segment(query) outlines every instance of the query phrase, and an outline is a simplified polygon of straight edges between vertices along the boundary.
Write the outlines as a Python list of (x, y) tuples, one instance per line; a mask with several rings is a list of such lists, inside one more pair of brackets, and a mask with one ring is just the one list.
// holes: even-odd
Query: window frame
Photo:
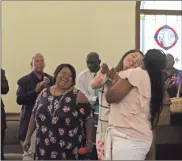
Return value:
[(141, 1), (137, 1), (136, 3), (136, 7), (135, 12), (136, 10), (135, 14), (136, 12), (135, 17), (136, 15), (135, 20), (136, 20), (135, 35), (135, 45), (136, 49), (140, 50), (140, 16), (141, 14), (150, 15), (182, 15), (182, 10), (163, 10), (147, 9), (140, 9), (141, 3)]

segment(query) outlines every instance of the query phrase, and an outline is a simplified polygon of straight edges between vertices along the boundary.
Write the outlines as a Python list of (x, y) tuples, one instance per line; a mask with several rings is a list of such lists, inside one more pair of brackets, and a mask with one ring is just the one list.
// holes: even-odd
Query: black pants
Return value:
[[(96, 145), (93, 145), (92, 152), (88, 154), (89, 158), (90, 158), (90, 160), (98, 160), (97, 149), (96, 149)], [(93, 133), (94, 134), (94, 137), (93, 137), (93, 143), (96, 143), (96, 133), (97, 133), (97, 127), (94, 127), (94, 132)], [(96, 123), (95, 123), (97, 125), (97, 121), (96, 121)], [(96, 119), (97, 120), (97, 119)]]
[(89, 159), (92, 160), (98, 160), (97, 150), (96, 149), (96, 145), (93, 145), (93, 147), (92, 152), (88, 154)]
[(165, 144), (165, 145), (163, 144), (159, 145), (161, 144), (157, 144), (156, 147), (156, 160), (182, 160), (182, 154), (181, 152), (182, 148), (182, 144)]
[[(98, 160), (97, 149), (96, 150), (96, 145), (93, 145), (92, 152), (90, 152), (85, 156), (80, 156), (79, 160)], [(94, 134), (93, 139), (93, 143), (96, 143), (96, 133), (97, 129), (95, 126), (93, 133)]]
[(5, 134), (5, 130), (1, 130), (1, 160), (5, 160), (4, 155), (4, 144)]

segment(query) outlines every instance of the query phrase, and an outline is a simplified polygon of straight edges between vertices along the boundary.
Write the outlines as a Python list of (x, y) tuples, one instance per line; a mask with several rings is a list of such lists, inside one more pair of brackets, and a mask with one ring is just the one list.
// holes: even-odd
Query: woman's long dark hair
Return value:
[(115, 69), (116, 69), (116, 72), (119, 72), (123, 70), (123, 62), (127, 55), (128, 56), (130, 54), (137, 52), (138, 52), (143, 56), (144, 55), (141, 51), (137, 50), (130, 50), (128, 51), (123, 55), (121, 59), (117, 65)]
[(165, 68), (166, 64), (166, 56), (163, 51), (155, 49), (152, 49), (148, 50), (144, 57), (144, 65), (149, 75), (151, 83), (151, 100), (150, 104), (151, 118), (151, 123), (153, 129), (157, 124), (159, 119), (159, 117), (160, 113), (162, 109), (163, 103), (164, 88), (163, 69)]

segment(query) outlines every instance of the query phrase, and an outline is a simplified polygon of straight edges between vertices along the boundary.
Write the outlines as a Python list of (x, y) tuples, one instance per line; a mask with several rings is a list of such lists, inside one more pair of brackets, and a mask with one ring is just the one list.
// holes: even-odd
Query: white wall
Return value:
[(115, 65), (123, 54), (128, 50), (135, 48), (135, 9), (136, 1), (103, 1), (99, 2), (89, 1), (73, 1), (65, 2), (61, 1), (49, 2), (30, 2), (16, 1), (8, 2), (2, 2), (2, 67), (6, 70), (6, 74), (9, 81), (10, 90), (7, 96), (3, 96), (3, 99), (6, 106), (6, 112), (19, 112), (20, 108), (16, 103), (16, 98), (17, 80), (31, 71), (29, 64), (33, 55), (38, 52), (44, 54), (46, 61), (46, 66), (45, 71), (51, 75), (59, 63), (68, 62), (75, 66), (77, 73), (86, 68), (85, 59), (87, 54), (92, 51), (97, 51), (100, 55), (102, 60), (111, 65)]

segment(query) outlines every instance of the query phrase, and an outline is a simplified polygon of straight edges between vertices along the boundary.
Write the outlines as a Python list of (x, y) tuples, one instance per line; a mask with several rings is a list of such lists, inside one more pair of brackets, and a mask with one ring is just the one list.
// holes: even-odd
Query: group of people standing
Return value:
[[(87, 68), (79, 74), (76, 87), (76, 72), (74, 67), (69, 64), (62, 64), (57, 67), (54, 73), (53, 77), (44, 72), (45, 63), (43, 55), (39, 53), (34, 55), (31, 62), (32, 72), (18, 80), (17, 103), (22, 106), (18, 131), (18, 138), (22, 145), (24, 151), (23, 160), (31, 160), (35, 159), (42, 160), (137, 160), (144, 160), (150, 150), (153, 139), (153, 133), (158, 122), (163, 105), (164, 95), (164, 91), (174, 88), (174, 81), (170, 77), (174, 74), (165, 69), (167, 63), (169, 67), (168, 58), (173, 55), (167, 55), (160, 50), (154, 49), (150, 49), (144, 55), (141, 51), (135, 50), (131, 50), (125, 53), (119, 62), (115, 67), (111, 67), (105, 63), (102, 64), (98, 53), (94, 52), (89, 53), (86, 58)], [(174, 71), (181, 72), (176, 70), (172, 67)], [(166, 79), (169, 82), (165, 83)]]

